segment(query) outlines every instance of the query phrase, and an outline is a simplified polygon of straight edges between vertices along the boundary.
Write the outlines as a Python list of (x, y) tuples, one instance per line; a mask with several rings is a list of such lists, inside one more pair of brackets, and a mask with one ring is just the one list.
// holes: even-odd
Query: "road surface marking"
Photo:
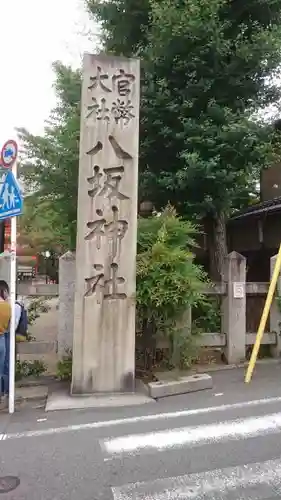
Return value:
[(237, 420), (232, 420), (204, 425), (184, 427), (140, 434), (134, 434), (122, 436), (116, 438), (100, 440), (101, 447), (110, 455), (119, 455), (123, 453), (131, 454), (135, 454), (143, 450), (163, 451), (169, 448), (175, 448), (184, 446), (188, 446), (192, 447), (200, 445), (220, 442), (228, 440), (234, 440), (243, 439), (281, 432), (281, 412), (268, 415), (251, 417)]
[(192, 416), (208, 414), (258, 406), (261, 405), (276, 404), (281, 403), (281, 397), (274, 397), (268, 398), (247, 401), (224, 405), (201, 408), (181, 410), (173, 412), (162, 413), (123, 418), (119, 419), (100, 421), (83, 424), (77, 424), (60, 427), (48, 428), (14, 433), (0, 434), (0, 440), (15, 439), (19, 438), (49, 436), (48, 435), (95, 429), (132, 424), (142, 422), (148, 422), (173, 419)]
[(180, 476), (154, 480), (155, 481), (133, 483), (118, 487), (112, 487), (112, 491), (114, 500), (188, 500), (192, 499), (201, 500), (252, 500), (262, 500), (266, 498), (280, 498), (281, 492), (281, 460), (269, 460), (269, 461), (258, 463), (226, 468)]

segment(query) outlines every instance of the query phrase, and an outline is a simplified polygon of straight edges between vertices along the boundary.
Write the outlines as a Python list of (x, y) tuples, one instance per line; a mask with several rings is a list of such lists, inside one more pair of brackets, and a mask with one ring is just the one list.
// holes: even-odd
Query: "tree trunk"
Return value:
[(208, 246), (210, 262), (210, 276), (213, 281), (220, 281), (224, 279), (223, 272), (224, 274), (224, 266), (225, 258), (228, 252), (227, 247), (226, 228), (225, 217), (223, 213), (219, 213), (212, 217), (208, 226)]

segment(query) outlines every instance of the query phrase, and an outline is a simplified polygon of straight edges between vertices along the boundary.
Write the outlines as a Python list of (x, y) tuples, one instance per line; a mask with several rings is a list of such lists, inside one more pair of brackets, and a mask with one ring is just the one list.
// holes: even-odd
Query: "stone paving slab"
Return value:
[(138, 393), (133, 393), (127, 394), (123, 393), (119, 394), (101, 394), (85, 396), (71, 396), (68, 390), (63, 391), (58, 391), (51, 393), (48, 397), (46, 407), (46, 411), (68, 410), (73, 409), (101, 408), (112, 407), (134, 406), (155, 402), (152, 398), (144, 394)]
[(38, 355), (44, 354), (52, 352), (56, 353), (57, 349), (57, 342), (53, 341), (24, 341), (26, 342), (21, 342), (17, 344), (17, 351), (19, 355), (31, 354)]
[(48, 392), (48, 387), (43, 385), (36, 385), (38, 386), (21, 387), (17, 387), (15, 392), (16, 398), (17, 399), (38, 399), (47, 398)]

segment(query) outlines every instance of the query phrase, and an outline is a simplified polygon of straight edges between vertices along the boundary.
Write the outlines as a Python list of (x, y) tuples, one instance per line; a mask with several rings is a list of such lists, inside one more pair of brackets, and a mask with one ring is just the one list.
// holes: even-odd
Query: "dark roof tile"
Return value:
[(263, 202), (257, 203), (233, 215), (230, 220), (235, 220), (247, 217), (261, 213), (270, 212), (277, 211), (275, 212), (281, 211), (281, 197), (277, 197), (271, 200), (267, 200)]

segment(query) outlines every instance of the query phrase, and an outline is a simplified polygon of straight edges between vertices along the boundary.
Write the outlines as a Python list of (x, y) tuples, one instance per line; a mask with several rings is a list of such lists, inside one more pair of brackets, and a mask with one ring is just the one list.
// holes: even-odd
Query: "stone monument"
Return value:
[(138, 161), (139, 126), (139, 60), (99, 55), (85, 54), (83, 64), (83, 83), (82, 88), (77, 230), (73, 349), (72, 394), (89, 394), (97, 392), (134, 392), (135, 350), (135, 291), (137, 219)]

